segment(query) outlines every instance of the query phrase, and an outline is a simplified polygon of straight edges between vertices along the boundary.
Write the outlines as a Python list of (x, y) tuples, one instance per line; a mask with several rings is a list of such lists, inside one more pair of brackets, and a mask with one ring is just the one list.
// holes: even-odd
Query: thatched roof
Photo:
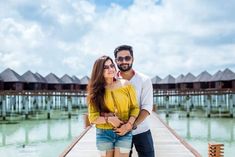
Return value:
[(1, 79), (5, 82), (25, 82), (25, 80), (17, 73), (11, 69), (9, 68), (5, 69), (0, 75)]
[(179, 75), (175, 80), (175, 83), (181, 83), (183, 80), (185, 76), (183, 74)]
[(174, 84), (175, 82), (175, 78), (173, 76), (169, 75), (167, 76), (158, 83), (161, 84)]
[(152, 83), (153, 84), (157, 84), (162, 80), (159, 76), (155, 76), (155, 77), (151, 79)]
[(223, 74), (221, 78), (221, 81), (228, 81), (235, 80), (235, 73), (231, 71), (231, 70), (227, 68), (228, 69), (226, 69), (222, 72)]
[(208, 71), (204, 71), (198, 75), (194, 80), (193, 82), (206, 82), (210, 81), (210, 80), (212, 76), (212, 75), (207, 72)]
[(22, 77), (26, 82), (33, 83), (41, 83), (41, 81), (35, 74), (30, 71), (25, 72), (22, 76)]
[(62, 80), (59, 79), (55, 74), (51, 73), (49, 74), (45, 77), (45, 78), (48, 84), (63, 84)]
[(62, 78), (61, 76), (61, 80), (62, 80), (64, 84), (74, 84), (74, 81), (73, 80), (69, 75), (65, 74)]
[(221, 80), (223, 74), (220, 70), (218, 71), (211, 77), (210, 81), (217, 81)]
[(40, 74), (36, 72), (35, 75), (40, 81), (42, 83), (47, 83), (46, 79)]
[(220, 70), (215, 73), (210, 80), (211, 81), (230, 81), (235, 80), (235, 73), (229, 69), (228, 68), (226, 69), (222, 72)]
[(193, 74), (189, 73), (183, 78), (182, 83), (192, 83), (195, 79), (196, 78)]
[(85, 77), (81, 78), (80, 83), (82, 85), (87, 85), (90, 79), (88, 76), (83, 76)]
[(75, 84), (80, 84), (81, 83), (79, 79), (75, 76), (72, 76), (72, 78)]

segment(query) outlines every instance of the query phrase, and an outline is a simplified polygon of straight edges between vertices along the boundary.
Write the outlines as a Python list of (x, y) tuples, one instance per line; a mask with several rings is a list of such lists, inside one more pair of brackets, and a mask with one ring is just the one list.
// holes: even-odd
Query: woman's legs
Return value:
[(130, 150), (129, 149), (121, 148), (115, 148), (114, 153), (114, 157), (129, 157), (129, 154)]
[(118, 136), (117, 140), (115, 144), (114, 155), (114, 157), (129, 157), (129, 154), (131, 149), (132, 137), (132, 133), (130, 132), (128, 133), (123, 136)]
[(115, 135), (113, 131), (113, 130), (109, 129), (111, 130), (105, 129), (98, 129), (97, 127), (96, 132), (96, 144), (97, 148), (100, 152), (100, 156), (103, 157), (113, 157), (114, 155), (114, 146), (113, 141), (115, 137), (114, 135)]
[(101, 157), (114, 157), (114, 150), (109, 150), (111, 151), (101, 152)]

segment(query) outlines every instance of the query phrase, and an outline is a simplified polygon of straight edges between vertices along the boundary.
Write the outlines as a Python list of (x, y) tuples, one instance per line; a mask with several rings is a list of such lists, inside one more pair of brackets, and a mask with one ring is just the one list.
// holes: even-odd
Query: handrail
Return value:
[(59, 157), (65, 157), (73, 148), (82, 138), (91, 128), (93, 126), (90, 126), (86, 127), (86, 128), (79, 136), (75, 138), (71, 144), (61, 153)]

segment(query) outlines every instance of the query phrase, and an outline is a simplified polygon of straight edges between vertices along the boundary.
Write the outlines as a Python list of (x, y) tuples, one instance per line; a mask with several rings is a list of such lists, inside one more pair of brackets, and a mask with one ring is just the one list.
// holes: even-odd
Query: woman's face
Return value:
[(104, 74), (103, 72), (104, 78), (111, 78), (115, 77), (116, 73), (115, 65), (113, 64), (111, 60), (107, 60), (104, 64), (104, 68), (103, 66), (104, 70)]

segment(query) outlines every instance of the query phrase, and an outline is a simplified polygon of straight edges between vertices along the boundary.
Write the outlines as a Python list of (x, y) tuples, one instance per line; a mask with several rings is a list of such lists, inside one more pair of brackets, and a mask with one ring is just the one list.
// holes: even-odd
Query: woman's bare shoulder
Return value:
[(130, 83), (131, 82), (125, 79), (119, 79), (118, 81), (120, 82), (120, 86), (123, 86), (121, 87), (126, 86), (132, 84)]

